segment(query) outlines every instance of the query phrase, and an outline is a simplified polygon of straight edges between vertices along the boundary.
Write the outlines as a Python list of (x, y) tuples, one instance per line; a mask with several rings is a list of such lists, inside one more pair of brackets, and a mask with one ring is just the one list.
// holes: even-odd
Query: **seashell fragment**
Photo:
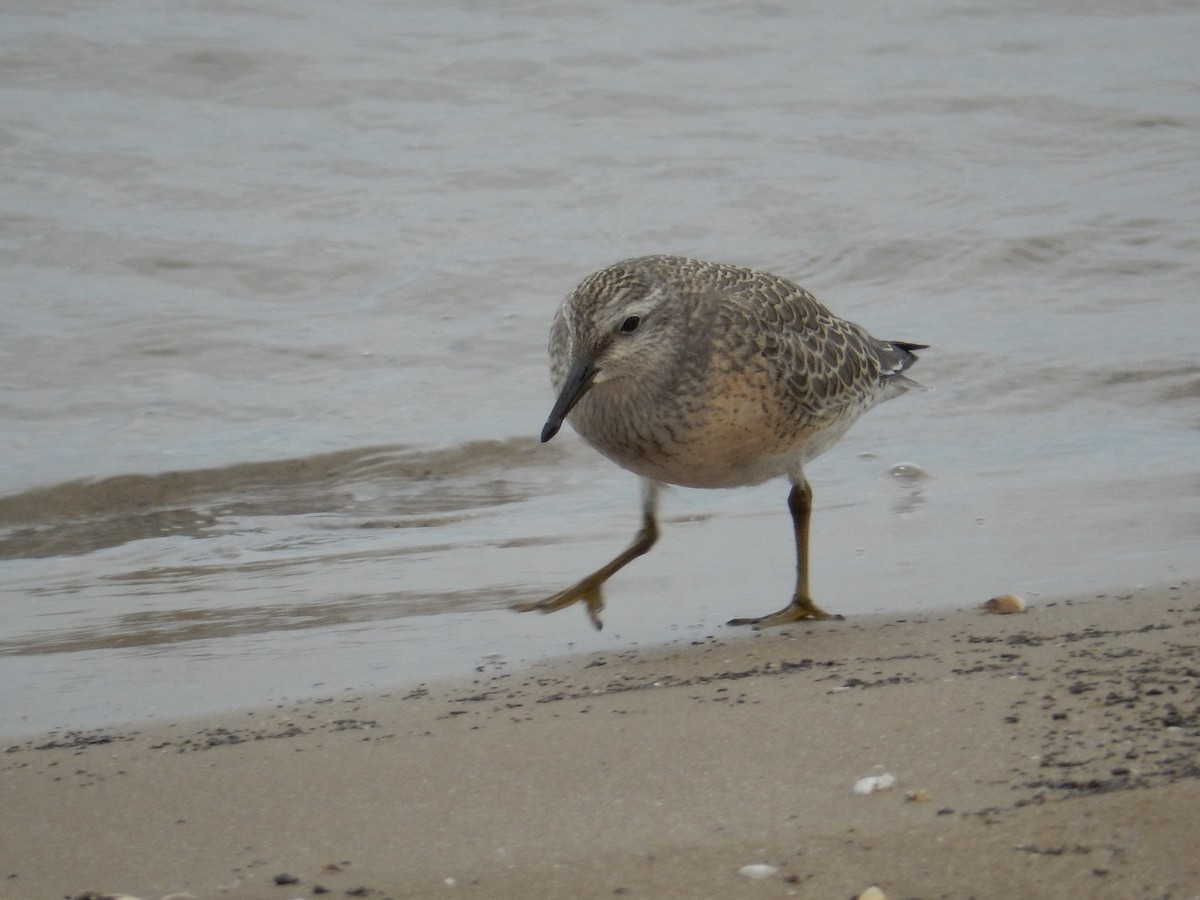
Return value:
[(881, 889), (876, 886), (871, 886), (862, 892), (855, 900), (886, 900), (886, 896)]
[(866, 796), (878, 792), (890, 790), (895, 786), (896, 780), (895, 776), (889, 773), (860, 778), (854, 785), (853, 790), (855, 794)]
[(1004, 594), (992, 598), (981, 605), (981, 609), (988, 613), (999, 614), (1009, 614), (1026, 612), (1026, 604), (1020, 597), (1010, 594)]
[(768, 864), (759, 863), (757, 864), (750, 864), (743, 866), (738, 870), (738, 874), (744, 877), (755, 880), (760, 880), (768, 878), (775, 874), (778, 870), (777, 868)]

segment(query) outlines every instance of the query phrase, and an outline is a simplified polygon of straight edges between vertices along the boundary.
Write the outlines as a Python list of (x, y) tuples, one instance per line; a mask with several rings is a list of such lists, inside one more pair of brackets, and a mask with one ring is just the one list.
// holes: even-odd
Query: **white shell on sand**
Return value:
[(760, 880), (768, 878), (775, 874), (778, 870), (777, 868), (768, 864), (750, 864), (743, 866), (738, 870), (738, 874), (744, 877), (756, 880)]
[(877, 886), (871, 886), (861, 893), (857, 898), (857, 900), (886, 900), (886, 895)]
[(860, 795), (866, 795), (889, 790), (894, 787), (896, 780), (895, 776), (889, 773), (885, 773), (878, 775), (864, 777), (855, 782), (853, 789), (854, 793)]

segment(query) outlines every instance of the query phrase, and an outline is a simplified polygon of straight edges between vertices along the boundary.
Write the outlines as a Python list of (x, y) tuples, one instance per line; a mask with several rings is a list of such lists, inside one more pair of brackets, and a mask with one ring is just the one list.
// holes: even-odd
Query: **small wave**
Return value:
[(127, 474), (95, 480), (76, 480), (0, 498), (0, 559), (77, 555), (142, 539), (172, 535), (195, 536), (212, 533), (224, 518), (346, 512), (358, 515), (419, 515), (427, 525), (429, 516), (503, 504), (525, 496), (507, 477), (515, 468), (548, 465), (563, 454), (546, 447), (530, 453), (538, 445), (528, 437), (504, 440), (476, 441), (444, 448), (384, 446), (351, 449), (305, 457), (155, 474)]
[(17, 636), (0, 641), (0, 656), (29, 656), (117, 649), (153, 653), (181, 643), (355, 625), (447, 613), (463, 613), (505, 608), (525, 595), (512, 586), (488, 587), (479, 589), (412, 592), (400, 591), (377, 595), (362, 595), (283, 606), (266, 604), (242, 606), (196, 606), (181, 608), (131, 611), (96, 624)]

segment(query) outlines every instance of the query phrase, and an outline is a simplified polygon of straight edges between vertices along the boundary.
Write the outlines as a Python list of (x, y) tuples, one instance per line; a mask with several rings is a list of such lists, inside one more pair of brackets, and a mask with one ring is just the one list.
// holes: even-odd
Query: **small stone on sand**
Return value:
[(1021, 613), (1026, 611), (1026, 604), (1020, 597), (1010, 594), (1004, 594), (992, 598), (981, 605), (981, 609), (988, 613), (1004, 615), (1009, 614)]

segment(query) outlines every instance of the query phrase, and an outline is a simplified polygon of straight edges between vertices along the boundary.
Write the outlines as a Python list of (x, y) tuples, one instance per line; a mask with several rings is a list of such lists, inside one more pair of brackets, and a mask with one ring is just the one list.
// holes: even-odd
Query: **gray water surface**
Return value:
[(778, 609), (790, 592), (793, 562), (784, 483), (728, 492), (670, 491), (662, 544), (609, 584), (605, 632), (593, 633), (581, 611), (518, 617), (506, 605), (555, 591), (624, 547), (638, 524), (636, 480), (590, 453), (568, 429), (549, 446), (535, 441), (551, 402), (544, 348), (554, 306), (586, 273), (623, 257), (662, 251), (751, 265), (789, 276), (880, 337), (932, 344), (912, 374), (935, 391), (905, 396), (874, 411), (809, 471), (815, 490), (812, 587), (821, 605), (850, 615), (972, 604), (1005, 590), (1036, 597), (1196, 576), (1200, 530), (1200, 152), (1200, 7), (1186, 3), (650, 3), (92, 2), (7, 4), (0, 12), (0, 252), (5, 277), (0, 348), (0, 733), (83, 727), (396, 684), (556, 653), (719, 634), (726, 618)]

